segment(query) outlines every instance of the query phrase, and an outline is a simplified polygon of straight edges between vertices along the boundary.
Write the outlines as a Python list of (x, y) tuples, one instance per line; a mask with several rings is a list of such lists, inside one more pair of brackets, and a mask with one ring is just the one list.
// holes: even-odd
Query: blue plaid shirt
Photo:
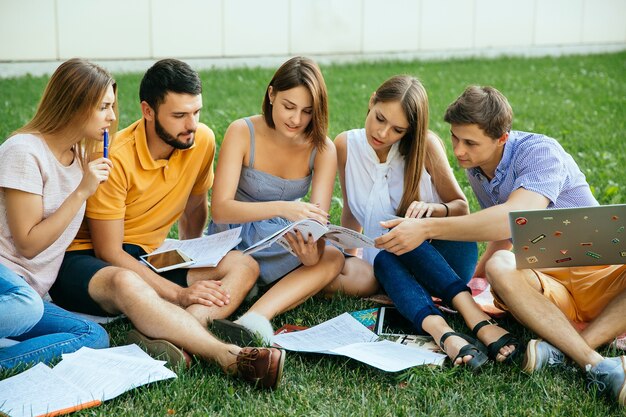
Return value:
[(466, 171), (470, 184), (482, 208), (489, 207), (506, 202), (512, 192), (519, 188), (523, 188), (545, 196), (549, 201), (548, 208), (559, 208), (593, 206), (598, 204), (591, 192), (585, 177), (573, 159), (556, 140), (543, 135), (512, 130), (505, 145), (502, 158), (496, 169), (494, 177), (489, 181), (480, 168), (471, 168)]

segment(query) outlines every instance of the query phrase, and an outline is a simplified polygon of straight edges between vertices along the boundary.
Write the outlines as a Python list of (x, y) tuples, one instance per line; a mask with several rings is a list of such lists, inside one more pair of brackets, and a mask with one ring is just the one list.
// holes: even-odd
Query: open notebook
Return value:
[(518, 269), (621, 264), (626, 263), (626, 204), (611, 205), (574, 208), (515, 211), (509, 213), (509, 218), (516, 261)]

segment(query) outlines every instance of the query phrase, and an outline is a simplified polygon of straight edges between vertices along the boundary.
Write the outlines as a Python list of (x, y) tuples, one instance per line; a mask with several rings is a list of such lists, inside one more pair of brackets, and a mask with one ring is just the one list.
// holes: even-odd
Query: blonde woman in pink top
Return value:
[(0, 349), (0, 369), (9, 369), (24, 363), (49, 362), (63, 353), (73, 352), (83, 346), (94, 348), (108, 347), (109, 342), (107, 332), (95, 323), (81, 318), (41, 299), (54, 282), (65, 251), (77, 232), (83, 218), (86, 199), (95, 192), (100, 183), (107, 180), (111, 166), (110, 160), (102, 157), (89, 161), (99, 141), (116, 130), (116, 84), (108, 72), (96, 65), (80, 59), (72, 59), (60, 65), (49, 81), (35, 115), (31, 121), (17, 131), (0, 146), (0, 336), (12, 339), (20, 343)]

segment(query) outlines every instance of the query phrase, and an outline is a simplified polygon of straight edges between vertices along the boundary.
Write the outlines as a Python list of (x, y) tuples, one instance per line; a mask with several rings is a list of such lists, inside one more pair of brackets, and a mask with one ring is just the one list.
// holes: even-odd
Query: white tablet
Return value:
[(191, 265), (195, 262), (181, 251), (177, 249), (173, 249), (155, 254), (148, 254), (140, 256), (141, 260), (145, 262), (149, 266), (156, 272), (163, 272), (174, 269), (187, 267)]

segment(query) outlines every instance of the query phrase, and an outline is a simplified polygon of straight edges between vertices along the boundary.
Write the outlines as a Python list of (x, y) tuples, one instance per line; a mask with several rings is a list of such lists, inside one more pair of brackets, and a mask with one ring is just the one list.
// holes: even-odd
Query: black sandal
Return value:
[[(514, 351), (510, 353), (502, 363), (510, 363), (518, 356), (519, 352), (520, 341), (508, 331), (498, 339), (487, 346), (487, 351), (489, 356), (492, 360), (497, 361), (496, 359), (499, 354), (502, 347), (510, 345), (515, 347)], [(496, 321), (492, 319), (488, 319), (480, 322), (475, 325), (472, 330), (472, 332), (478, 339), (478, 331), (488, 325), (494, 325), (500, 327)]]
[(460, 349), (456, 357), (452, 359), (453, 365), (456, 360), (465, 356), (472, 356), (472, 359), (467, 362), (462, 362), (463, 366), (468, 366), (475, 372), (489, 360), (486, 354), (485, 347), (481, 342), (471, 337), (464, 334), (451, 331), (443, 334), (440, 339), (439, 344), (442, 350), (446, 352), (444, 345), (446, 339), (451, 336), (456, 336), (461, 338), (468, 342), (468, 343)]

